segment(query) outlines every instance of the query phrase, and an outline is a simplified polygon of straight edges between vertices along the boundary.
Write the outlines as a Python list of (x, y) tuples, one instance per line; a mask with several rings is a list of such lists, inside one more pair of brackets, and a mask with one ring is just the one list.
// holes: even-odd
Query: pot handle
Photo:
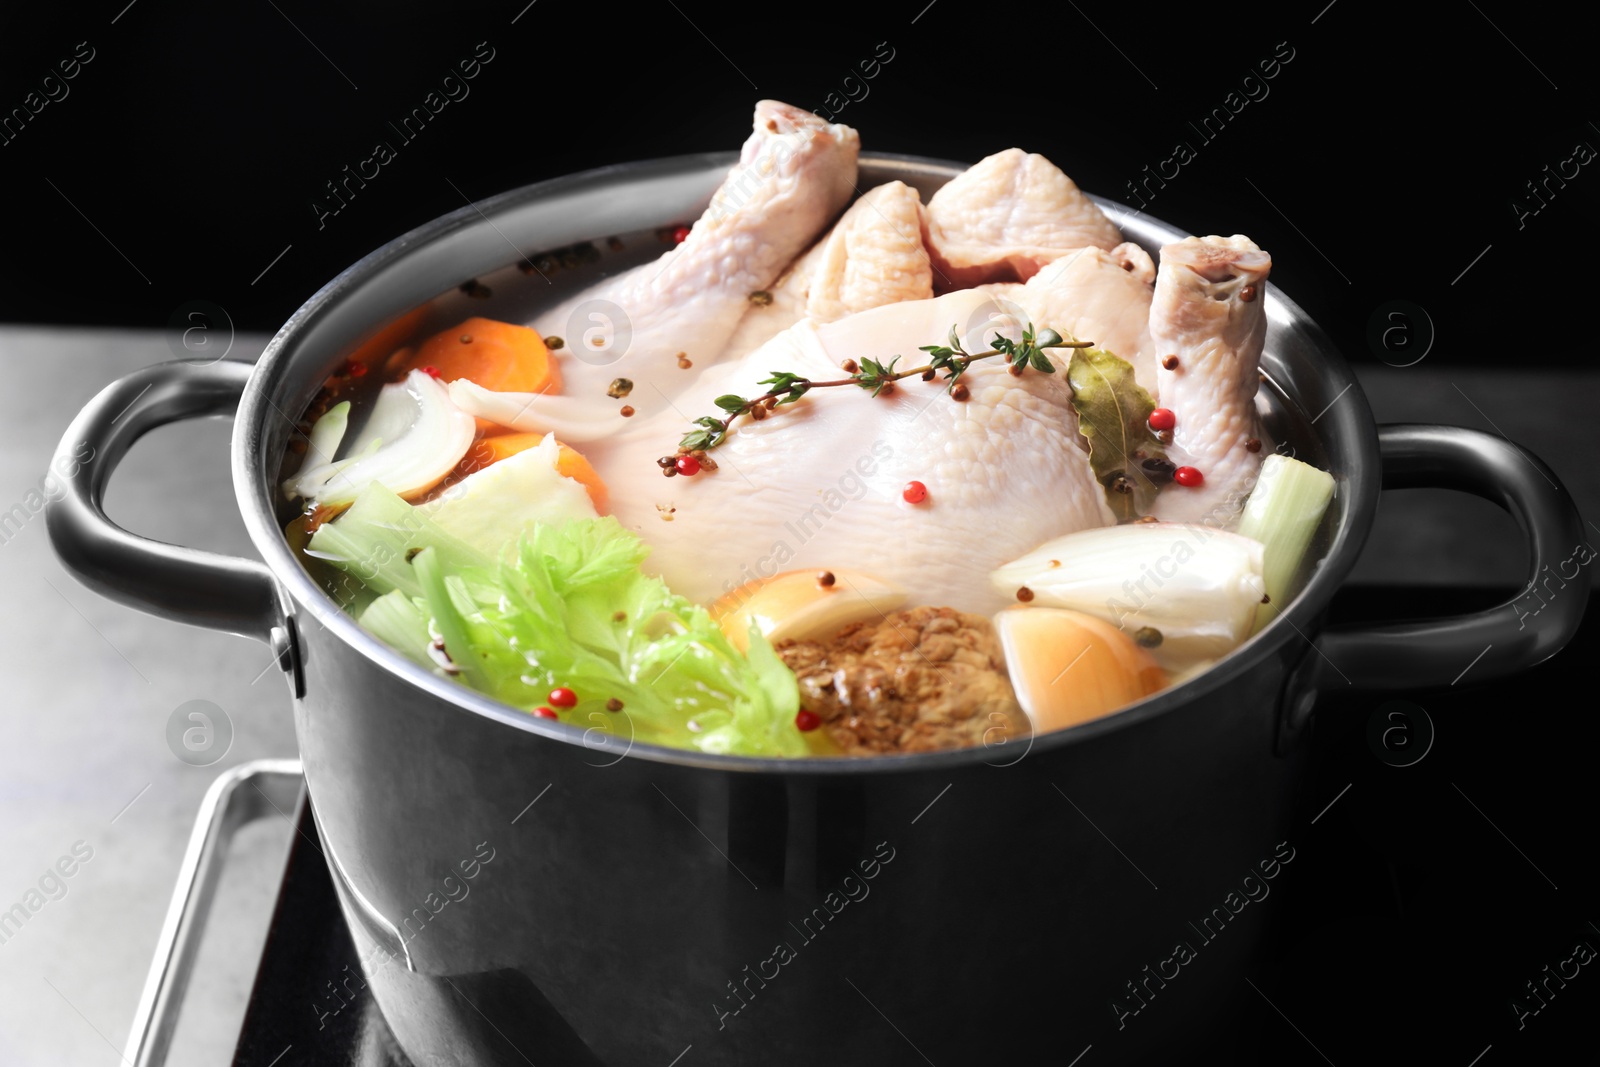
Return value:
[(1586, 565), (1596, 554), (1585, 541), (1583, 524), (1571, 497), (1548, 466), (1530, 452), (1504, 438), (1468, 428), (1441, 425), (1395, 424), (1378, 428), (1384, 489), (1443, 488), (1465, 491), (1497, 503), (1519, 521), (1530, 547), (1529, 580), (1519, 595), (1491, 609), (1449, 618), (1329, 628), (1316, 639), (1317, 655), (1309, 656), (1315, 689), (1401, 690), (1449, 686), (1465, 679), (1484, 681), (1519, 673), (1555, 654), (1576, 634), (1587, 604), (1590, 576)]
[(51, 467), (65, 482), (64, 494), (47, 506), (48, 534), (62, 563), (80, 582), (106, 597), (164, 618), (255, 638), (272, 646), (288, 669), (292, 644), (278, 586), (269, 569), (260, 562), (177, 546), (132, 534), (108, 519), (102, 501), (112, 473), (135, 441), (150, 429), (180, 420), (234, 413), (253, 368), (250, 364), (226, 360), (200, 365), (179, 360), (144, 367), (107, 386), (83, 408), (65, 432)]

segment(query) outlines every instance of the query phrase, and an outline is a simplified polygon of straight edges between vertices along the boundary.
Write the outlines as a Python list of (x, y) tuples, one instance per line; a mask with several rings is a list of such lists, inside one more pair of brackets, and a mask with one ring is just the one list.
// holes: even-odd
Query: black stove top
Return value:
[[(1206, 1048), (1231, 1063), (1352, 1064), (1403, 1060), (1459, 1066), (1566, 1062), (1592, 1038), (1588, 1024), (1600, 1006), (1600, 975), (1586, 966), (1600, 946), (1593, 866), (1591, 763), (1600, 741), (1587, 669), (1600, 655), (1598, 595), (1581, 633), (1563, 653), (1518, 679), (1392, 697), (1332, 695), (1317, 711), (1307, 798), (1293, 832), (1295, 867), (1252, 917), (1275, 930), (1272, 950), (1234, 995), (1229, 1014), (1239, 1021), (1224, 1049)], [(363, 983), (308, 810), (303, 812), (234, 1061), (240, 1067), (403, 1067), (407, 1064)], [(1340, 593), (1329, 612), (1333, 622), (1450, 614), (1489, 606), (1507, 597), (1505, 590), (1353, 587)], [(1082, 1067), (1118, 1062), (1114, 1040), (1100, 1040), (1084, 1053)], [(1152, 1001), (1142, 1025), (1159, 1024), (1159, 1003)]]
[(302, 804), (275, 911), (242, 1027), (234, 1061), (235, 1067), (357, 1067), (410, 1067), (410, 1061), (397, 1046), (361, 975), (356, 951), (342, 917), (309, 805)]

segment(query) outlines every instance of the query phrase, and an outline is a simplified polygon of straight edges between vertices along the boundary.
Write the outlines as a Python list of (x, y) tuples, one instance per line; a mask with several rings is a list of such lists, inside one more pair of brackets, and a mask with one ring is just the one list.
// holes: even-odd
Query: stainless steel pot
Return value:
[[(254, 637), (273, 647), (293, 693), (297, 735), (321, 838), (373, 992), (402, 1045), (416, 1064), (625, 1064), (1065, 1062), (1093, 1042), (1125, 1061), (1204, 1041), (1266, 927), (1224, 905), (1246, 876), (1294, 878), (1288, 832), (1316, 695), (1330, 688), (1400, 690), (1511, 675), (1558, 651), (1579, 626), (1589, 573), (1535, 616), (1504, 606), (1456, 618), (1330, 631), (1321, 617), (1366, 540), (1381, 488), (1444, 486), (1489, 497), (1518, 517), (1529, 538), (1531, 586), (1584, 541), (1577, 512), (1544, 463), (1506, 440), (1453, 426), (1376, 426), (1350, 368), (1295, 304), (1269, 288), (1266, 367), (1291, 434), (1338, 478), (1327, 558), (1276, 623), (1206, 674), (1112, 717), (1012, 747), (857, 761), (806, 762), (717, 757), (612, 740), (534, 718), (422, 671), (366, 634), (310, 578), (289, 550), (274, 513), (273, 478), (295, 421), (339, 356), (375, 327), (443, 291), (534, 251), (694, 216), (733, 160), (708, 154), (606, 169), (519, 189), (452, 213), (384, 246), (340, 275), (290, 318), (256, 364), (155, 365), (110, 385), (83, 410), (62, 439), (64, 456), (86, 441), (95, 451), (48, 513), (50, 535), (68, 569), (103, 595), (173, 619)], [(100, 506), (113, 469), (141, 433), (177, 419), (232, 413), (236, 497), (264, 564), (153, 542), (116, 527)], [(861, 187), (899, 178), (929, 194), (961, 168), (918, 158), (866, 157)], [(1128, 235), (1153, 251), (1182, 232), (1104, 201)], [(1173, 964), (1174, 942), (1188, 941), (1194, 959)]]

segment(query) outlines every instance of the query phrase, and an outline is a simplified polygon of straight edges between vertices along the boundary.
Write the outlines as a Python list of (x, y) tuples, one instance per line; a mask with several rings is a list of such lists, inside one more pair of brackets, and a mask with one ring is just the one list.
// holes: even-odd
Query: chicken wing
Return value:
[(1115, 225), (1062, 171), (1044, 157), (1012, 148), (985, 158), (938, 190), (929, 201), (927, 238), (936, 274), (942, 290), (958, 289), (988, 282), (1029, 280), (1046, 264), (1087, 245), (1109, 250), (1123, 241)]

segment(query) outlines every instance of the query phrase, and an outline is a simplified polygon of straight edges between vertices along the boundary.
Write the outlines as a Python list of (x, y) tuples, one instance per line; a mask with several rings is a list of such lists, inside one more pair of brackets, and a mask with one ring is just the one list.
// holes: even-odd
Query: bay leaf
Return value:
[(1110, 507), (1122, 522), (1147, 514), (1164, 483), (1170, 480), (1172, 466), (1148, 422), (1156, 403), (1137, 382), (1131, 364), (1108, 351), (1096, 349), (1075, 349), (1066, 371), (1081, 432), (1088, 442), (1091, 468), (1106, 493)]

